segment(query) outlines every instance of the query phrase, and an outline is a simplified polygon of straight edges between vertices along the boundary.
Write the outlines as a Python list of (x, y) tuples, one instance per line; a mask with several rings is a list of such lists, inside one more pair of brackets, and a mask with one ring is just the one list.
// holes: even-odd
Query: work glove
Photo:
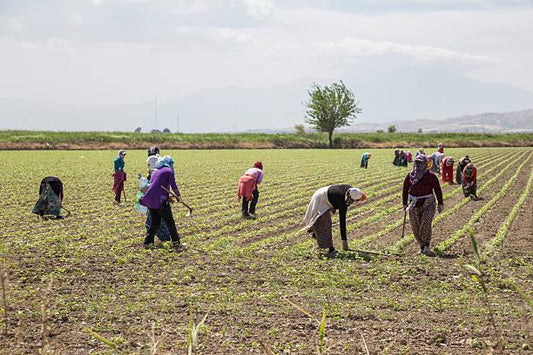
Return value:
[(344, 240), (342, 241), (343, 245), (343, 249), (344, 251), (348, 251), (349, 250), (348, 241), (346, 240)]
[(439, 204), (437, 207), (438, 212), (441, 213), (444, 211), (444, 205)]

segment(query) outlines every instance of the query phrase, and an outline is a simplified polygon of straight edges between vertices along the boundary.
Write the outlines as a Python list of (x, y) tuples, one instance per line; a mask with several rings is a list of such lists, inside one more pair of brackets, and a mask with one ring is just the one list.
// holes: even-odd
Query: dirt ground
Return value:
[[(31, 208), (33, 195), (26, 197), (22, 182), (14, 182), (14, 191), (2, 191), (5, 204), (0, 248), (4, 276), (1, 319), (0, 353), (42, 353), (75, 354), (98, 353), (186, 353), (190, 331), (206, 316), (192, 353), (211, 354), (319, 354), (428, 354), (531, 353), (533, 349), (533, 329), (531, 301), (533, 297), (533, 196), (529, 193), (501, 246), (478, 267), (487, 288), (486, 294), (465, 265), (476, 264), (470, 239), (466, 234), (441, 254), (431, 257), (421, 256), (416, 241), (407, 244), (399, 253), (385, 254), (401, 237), (401, 224), (376, 238), (360, 241), (403, 219), (399, 198), (387, 200), (398, 189), (405, 174), (404, 170), (370, 173), (358, 178), (375, 197), (349, 212), (348, 235), (351, 245), (378, 253), (340, 252), (335, 259), (321, 257), (298, 223), (314, 188), (338, 178), (338, 172), (321, 171), (321, 176), (311, 183), (302, 175), (289, 183), (283, 176), (263, 188), (256, 221), (243, 221), (238, 215), (238, 208), (225, 197), (235, 184), (222, 185), (208, 199), (209, 190), (189, 197), (197, 215), (187, 220), (176, 206), (177, 225), (190, 249), (178, 255), (165, 246), (149, 252), (139, 248), (144, 221), (127, 209), (112, 206), (107, 185), (94, 189), (87, 187), (91, 181), (100, 179), (100, 155), (87, 156), (95, 170), (64, 171), (65, 176), (78, 177), (77, 196), (66, 202), (76, 213), (64, 220), (36, 222), (34, 215), (17, 215), (16, 206)], [(522, 148), (503, 159), (501, 151), (469, 152), (479, 161), (481, 200), (465, 203), (457, 185), (443, 186), (446, 210), (463, 202), (462, 206), (433, 226), (432, 246), (439, 244), (460, 229), (511, 180), (508, 191), (472, 225), (482, 255), (523, 193), (533, 170), (533, 150)], [(298, 162), (306, 163), (306, 169), (321, 169), (315, 156), (304, 152), (271, 169), (281, 175)], [(195, 166), (183, 173), (190, 183), (179, 186), (185, 191), (205, 186), (204, 174), (196, 175)], [(215, 164), (222, 179), (235, 176), (227, 161), (240, 159), (228, 154)], [(42, 157), (18, 156), (4, 159), (4, 166), (22, 157), (37, 165)], [(389, 207), (391, 212), (374, 221), (371, 216)], [(338, 217), (334, 214), (335, 242), (338, 246)], [(325, 313), (325, 338), (320, 337), (320, 324)], [(269, 196), (267, 187), (281, 193)], [(349, 225), (368, 220), (352, 230)], [(20, 167), (12, 169), (14, 175), (23, 172)], [(501, 175), (493, 182), (487, 182), (501, 171)], [(38, 182), (41, 174), (30, 178)], [(407, 222), (406, 235), (412, 233)], [(202, 161), (196, 155), (190, 161)]]

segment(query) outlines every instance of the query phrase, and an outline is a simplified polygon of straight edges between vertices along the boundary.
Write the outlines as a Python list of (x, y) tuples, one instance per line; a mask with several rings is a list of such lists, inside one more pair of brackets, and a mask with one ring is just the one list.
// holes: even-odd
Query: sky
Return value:
[[(302, 81), (324, 83), (343, 78), (380, 62), (384, 73), (390, 69), (414, 68), (434, 69), (467, 77), (481, 83), (501, 83), (533, 93), (533, 1), (519, 0), (362, 0), (358, 1), (332, 0), (65, 0), (0, 0), (0, 99), (13, 99), (69, 107), (80, 105), (133, 105), (156, 101), (163, 104), (206, 90), (232, 88), (267, 88)], [(16, 117), (0, 115), (0, 128), (18, 128)], [(366, 87), (355, 87), (355, 92), (364, 95)], [(376, 68), (376, 78), (383, 71)]]

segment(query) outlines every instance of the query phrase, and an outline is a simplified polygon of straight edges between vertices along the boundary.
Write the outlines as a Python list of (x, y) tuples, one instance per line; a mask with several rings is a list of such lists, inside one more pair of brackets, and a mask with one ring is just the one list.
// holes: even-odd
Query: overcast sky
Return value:
[(479, 81), (505, 83), (533, 92), (533, 1), (461, 0), (305, 0), (0, 0), (0, 98), (19, 98), (55, 103), (137, 103), (151, 101), (155, 97), (163, 103), (203, 89), (227, 87), (262, 88), (309, 78), (318, 81), (342, 77), (358, 63), (397, 61), (449, 70), (466, 75)]

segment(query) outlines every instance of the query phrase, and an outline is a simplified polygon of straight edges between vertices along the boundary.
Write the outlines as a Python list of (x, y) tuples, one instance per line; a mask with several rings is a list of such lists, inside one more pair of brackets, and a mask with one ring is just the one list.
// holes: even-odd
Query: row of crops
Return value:
[[(183, 218), (183, 211), (175, 208), (179, 228), (186, 242), (203, 251), (259, 252), (288, 247), (309, 248), (312, 243), (300, 229), (302, 217), (311, 196), (317, 188), (333, 183), (349, 183), (368, 192), (368, 201), (349, 210), (348, 225), (351, 247), (362, 248), (398, 230), (404, 221), (401, 207), (401, 185), (408, 169), (392, 167), (390, 151), (380, 151), (374, 154), (368, 170), (357, 168), (359, 151), (303, 151), (198, 151), (168, 152), (176, 157), (178, 183), (187, 202), (195, 207), (195, 215), (192, 219)], [(111, 206), (111, 169), (113, 154), (109, 152), (81, 152), (43, 152), (39, 153), (27, 152), (4, 153), (4, 185), (9, 184), (12, 188), (2, 190), (3, 200), (7, 202), (3, 214), (8, 226), (16, 230), (21, 237), (18, 241), (24, 241), (38, 233), (40, 242), (46, 243), (48, 233), (58, 239), (57, 230), (75, 230), (74, 240), (89, 241), (113, 234), (115, 248), (137, 245), (143, 233), (143, 217), (132, 210), (131, 203), (119, 210)], [(466, 231), (501, 200), (521, 175), (530, 175), (531, 150), (510, 148), (451, 150), (447, 153), (459, 157), (468, 153), (479, 168), (479, 194), (499, 190), (475, 205), (480, 207), (462, 227), (437, 245), (437, 250), (443, 252), (465, 235)], [(59, 175), (65, 183), (66, 194), (65, 205), (75, 213), (65, 222), (36, 224), (34, 216), (28, 213), (34, 201), (40, 179), (48, 175)], [(263, 160), (265, 167), (265, 182), (260, 188), (260, 199), (258, 207), (258, 221), (241, 220), (235, 195), (236, 183), (240, 174), (256, 159)], [(463, 198), (460, 185), (443, 186), (446, 210), (433, 221), (435, 225), (450, 219), (470, 201)], [(131, 201), (137, 189), (135, 175), (139, 172), (145, 174), (143, 153), (130, 151), (125, 165), (129, 175), (126, 191)], [(411, 233), (391, 245), (380, 245), (380, 250), (389, 253), (401, 253), (415, 239)], [(506, 229), (513, 220), (508, 220), (501, 228)], [(521, 199), (522, 203), (527, 195), (527, 187)], [(17, 166), (17, 161), (30, 162)], [(502, 240), (490, 244), (496, 247)]]
[[(407, 222), (405, 237), (401, 238), (404, 215), (401, 198), (402, 183), (410, 169), (392, 166), (392, 150), (373, 150), (368, 169), (358, 168), (362, 150), (187, 150), (162, 152), (175, 157), (177, 181), (185, 201), (195, 209), (190, 219), (180, 205), (174, 205), (173, 210), (182, 239), (190, 248), (185, 253), (174, 254), (166, 247), (146, 252), (141, 246), (145, 231), (145, 217), (131, 207), (137, 188), (136, 174), (146, 174), (145, 151), (129, 151), (126, 160), (128, 203), (121, 207), (114, 207), (111, 176), (115, 151), (20, 151), (0, 152), (1, 183), (0, 198), (5, 204), (1, 210), (0, 253), (3, 268), (9, 270), (10, 288), (8, 299), (16, 310), (11, 317), (12, 329), (21, 329), (19, 342), (36, 351), (42, 320), (41, 310), (44, 303), (57, 328), (56, 344), (68, 344), (74, 329), (86, 329), (110, 337), (119, 336), (129, 340), (140, 337), (148, 321), (163, 332), (167, 324), (174, 326), (166, 332), (177, 337), (187, 331), (189, 304), (195, 304), (204, 314), (210, 309), (211, 332), (225, 339), (209, 349), (248, 352), (238, 347), (256, 332), (253, 322), (259, 322), (261, 330), (276, 319), (282, 323), (286, 317), (292, 324), (302, 322), (291, 307), (279, 307), (283, 296), (312, 307), (324, 301), (319, 294), (328, 292), (327, 315), (347, 322), (347, 314), (358, 319), (384, 307), (407, 310), (411, 307), (433, 307), (433, 298), (419, 296), (409, 299), (414, 305), (373, 292), (375, 287), (389, 282), (386, 276), (402, 267), (395, 261), (417, 257), (419, 250)], [(441, 256), (458, 256), (470, 251), (469, 232), (473, 229), (486, 259), (498, 254), (512, 235), (513, 225), (530, 200), (533, 175), (533, 150), (529, 148), (466, 148), (445, 150), (457, 159), (468, 154), (478, 168), (478, 193), (483, 199), (479, 201), (466, 200), (459, 185), (443, 185), (445, 211), (435, 217), (432, 246)], [(301, 230), (303, 217), (311, 196), (319, 187), (338, 183), (347, 183), (367, 191), (367, 201), (351, 208), (348, 213), (347, 228), (350, 248), (373, 253), (341, 252), (337, 260), (317, 259), (316, 242)], [(49, 175), (59, 176), (65, 184), (65, 205), (73, 214), (64, 220), (42, 221), (30, 212), (37, 198), (40, 179)], [(261, 186), (256, 220), (243, 220), (235, 194), (239, 177), (256, 160), (263, 160), (265, 178)], [(79, 336), (81, 350), (102, 346), (92, 335)], [(450, 300), (450, 309), (457, 310), (464, 306), (447, 287), (439, 285)], [(334, 215), (334, 243), (340, 245), (340, 235)], [(365, 271), (358, 268), (371, 257), (373, 269)], [(272, 337), (281, 345), (285, 337), (272, 330)], [(351, 300), (354, 289), (359, 295), (360, 305)], [(122, 349), (139, 349), (125, 341)], [(413, 292), (438, 292), (430, 288)], [(473, 308), (472, 315), (483, 313)]]

